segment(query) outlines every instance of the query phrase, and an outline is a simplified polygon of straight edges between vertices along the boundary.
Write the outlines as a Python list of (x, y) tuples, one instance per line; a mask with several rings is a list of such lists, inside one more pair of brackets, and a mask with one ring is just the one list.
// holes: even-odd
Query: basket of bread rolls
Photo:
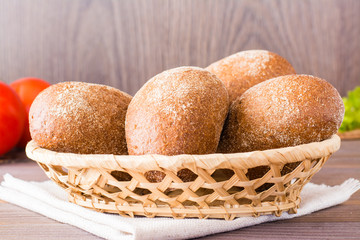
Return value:
[(47, 175), (51, 179), (67, 191), (70, 202), (98, 211), (133, 217), (137, 215), (150, 217), (197, 218), (217, 218), (231, 220), (237, 217), (271, 214), (279, 216), (284, 212), (296, 213), (300, 203), (300, 192), (304, 186), (340, 146), (340, 139), (336, 134), (341, 124), (344, 114), (343, 102), (337, 90), (325, 80), (309, 75), (297, 75), (288, 60), (274, 53), (263, 50), (251, 50), (237, 53), (216, 62), (204, 69), (196, 67), (180, 67), (165, 71), (151, 78), (133, 97), (113, 87), (81, 82), (62, 82), (51, 86), (39, 94), (31, 106), (29, 119), (32, 141), (28, 143), (26, 150), (27, 156), (37, 162)]

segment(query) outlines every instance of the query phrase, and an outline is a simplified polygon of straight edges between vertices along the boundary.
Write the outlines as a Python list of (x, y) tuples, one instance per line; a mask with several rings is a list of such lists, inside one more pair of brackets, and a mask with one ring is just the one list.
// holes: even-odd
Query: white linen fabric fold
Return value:
[(340, 185), (331, 187), (326, 185), (319, 185), (308, 183), (301, 192), (301, 197), (302, 201), (298, 210), (297, 214), (292, 214), (284, 213), (279, 217), (271, 215), (256, 217), (243, 217), (230, 221), (211, 219), (183, 219), (161, 218), (148, 218), (142, 217), (128, 218), (113, 214), (100, 213), (76, 205), (67, 201), (67, 193), (52, 181), (38, 182), (28, 182), (13, 177), (9, 174), (6, 174), (0, 188), (0, 199), (38, 213), (63, 223), (66, 223), (78, 227), (95, 235), (107, 239), (184, 239), (204, 236), (216, 233), (229, 231), (266, 222), (288, 219), (301, 216), (342, 203), (349, 199), (351, 195), (360, 189), (360, 182), (355, 179), (349, 179)]

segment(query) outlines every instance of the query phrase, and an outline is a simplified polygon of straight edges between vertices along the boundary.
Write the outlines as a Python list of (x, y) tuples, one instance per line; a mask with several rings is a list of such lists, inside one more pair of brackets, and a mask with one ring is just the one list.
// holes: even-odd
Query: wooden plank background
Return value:
[(183, 65), (192, 65), (204, 67), (221, 58), (239, 51), (249, 49), (266, 49), (276, 52), (289, 60), (298, 72), (315, 75), (326, 79), (334, 85), (342, 95), (360, 83), (360, 1), (356, 0), (265, 0), (261, 1), (247, 0), (216, 0), (212, 1), (202, 0), (76, 0), (2, 0), (0, 4), (0, 79), (8, 83), (20, 77), (33, 76), (43, 78), (53, 83), (64, 81), (82, 81), (109, 84), (133, 95), (150, 77), (164, 70)]

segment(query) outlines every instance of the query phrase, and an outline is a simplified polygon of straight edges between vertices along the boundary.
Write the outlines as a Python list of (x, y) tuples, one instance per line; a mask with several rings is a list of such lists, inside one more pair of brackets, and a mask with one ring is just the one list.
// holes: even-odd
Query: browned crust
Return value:
[(229, 93), (230, 103), (234, 101), (248, 89), (253, 86), (259, 83), (272, 78), (285, 75), (295, 74), (295, 71), (291, 64), (284, 58), (274, 53), (264, 50), (250, 50), (237, 53), (220, 60), (212, 64), (205, 69), (213, 73), (223, 81)]
[(238, 99), (231, 105), (228, 118), (225, 123), (224, 128), (218, 148), (218, 152), (226, 153), (245, 152), (250, 151), (271, 149), (291, 146), (324, 140), (336, 133), (341, 124), (344, 114), (344, 106), (341, 97), (335, 88), (325, 80), (311, 76), (305, 75), (289, 75), (268, 80), (253, 87), (248, 90)]
[(215, 153), (222, 129), (228, 110), (228, 94), (224, 85), (217, 77), (204, 69), (192, 67), (180, 67), (163, 72), (148, 81), (138, 92), (134, 97), (129, 105), (126, 117), (126, 138), (130, 155), (155, 154), (171, 155), (184, 154), (204, 154)]
[(127, 154), (127, 147), (125, 137), (125, 118), (127, 107), (132, 97), (114, 88), (102, 85), (78, 82), (64, 82), (52, 86), (40, 93), (31, 106), (29, 118), (31, 135), (34, 141), (41, 147), (60, 152), (66, 152), (86, 154)]

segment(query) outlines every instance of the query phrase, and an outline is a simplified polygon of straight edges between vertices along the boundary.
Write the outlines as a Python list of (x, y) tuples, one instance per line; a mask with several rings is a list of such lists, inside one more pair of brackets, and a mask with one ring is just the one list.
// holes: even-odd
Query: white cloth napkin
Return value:
[(198, 237), (237, 229), (266, 222), (293, 218), (308, 214), (313, 212), (339, 204), (349, 199), (351, 195), (360, 189), (360, 182), (355, 179), (349, 179), (340, 185), (331, 187), (326, 185), (319, 185), (308, 183), (304, 188), (301, 194), (302, 201), (297, 214), (290, 214), (284, 213), (279, 217), (270, 215), (257, 217), (246, 217), (238, 218), (232, 221), (209, 219), (183, 219), (177, 220), (170, 218), (153, 218), (137, 217), (133, 219), (119, 216), (120, 215), (100, 213), (78, 206), (67, 201), (67, 193), (52, 181), (38, 182), (28, 182), (13, 177), (9, 174), (6, 174), (0, 188), (0, 199), (33, 211), (58, 221), (78, 227), (95, 235), (107, 239), (184, 239)]

